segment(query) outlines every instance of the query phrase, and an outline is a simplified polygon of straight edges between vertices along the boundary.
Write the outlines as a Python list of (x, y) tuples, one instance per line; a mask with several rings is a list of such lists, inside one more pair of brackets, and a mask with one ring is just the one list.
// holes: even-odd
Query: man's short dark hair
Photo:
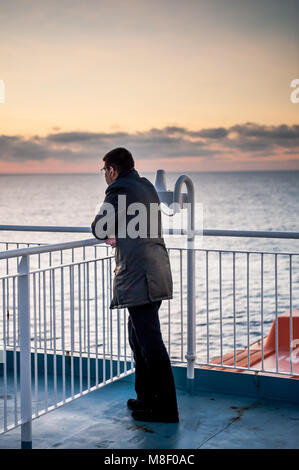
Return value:
[(134, 168), (135, 163), (131, 153), (126, 149), (121, 147), (119, 147), (110, 151), (103, 157), (103, 161), (105, 162), (106, 167), (108, 167), (112, 166), (119, 173)]

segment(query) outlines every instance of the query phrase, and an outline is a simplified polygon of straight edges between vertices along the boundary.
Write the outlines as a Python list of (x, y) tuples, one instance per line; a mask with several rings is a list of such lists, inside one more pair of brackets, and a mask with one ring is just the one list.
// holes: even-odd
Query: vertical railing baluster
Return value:
[(277, 296), (278, 292), (277, 279), (277, 253), (275, 253), (275, 313), (276, 317), (275, 324), (275, 338), (276, 358), (276, 372), (278, 372), (278, 358), (279, 350), (278, 331), (278, 300)]
[(249, 252), (247, 252), (247, 340), (248, 360), (248, 369), (250, 369), (250, 327), (249, 310), (250, 306), (249, 306), (250, 286), (249, 273), (250, 275), (249, 268)]
[(120, 319), (120, 311), (121, 310), (117, 309), (117, 375), (119, 378), (120, 372), (120, 345), (121, 338)]
[(15, 420), (15, 425), (17, 425), (18, 419), (18, 380), (17, 375), (18, 377), (17, 371), (18, 373), (17, 350), (16, 325), (16, 277), (13, 277), (13, 347), (14, 375), (14, 398)]
[(181, 360), (183, 363), (184, 353), (184, 323), (183, 304), (183, 286), (182, 267), (182, 251), (183, 250), (179, 249), (180, 259), (180, 310), (181, 330)]
[(192, 234), (193, 227), (192, 226), (190, 237), (188, 237), (187, 262), (187, 352), (186, 356), (187, 362), (187, 380), (193, 380), (195, 375), (194, 373), (194, 369), (196, 357), (196, 313), (195, 290), (195, 252), (193, 246), (194, 238)]
[(70, 292), (70, 321), (71, 349), (70, 353), (71, 367), (71, 393), (72, 399), (74, 396), (74, 274), (73, 270), (74, 268), (72, 264), (70, 267), (69, 265), (69, 282), (70, 288), (69, 286)]
[[(110, 326), (109, 324), (110, 330), (110, 379), (114, 378), (113, 377), (113, 316), (112, 318), (113, 313), (112, 309), (109, 309), (109, 305), (108, 304), (108, 309), (110, 312), (109, 319), (110, 317)], [(109, 258), (109, 284), (111, 288), (111, 258)], [(109, 304), (111, 301), (111, 290), (110, 288), (109, 295)]]
[(289, 258), (289, 283), (290, 287), (289, 291), (290, 301), (290, 317), (289, 321), (290, 337), (290, 374), (294, 373), (293, 372), (293, 356), (292, 352), (293, 348), (293, 319), (292, 321), (293, 314), (293, 310), (292, 289), (292, 256), (290, 253)]
[[(39, 317), (39, 347), (41, 350), (42, 346), (42, 324), (41, 315), (42, 317), (41, 308), (41, 274), (39, 271), (38, 280), (39, 280), (38, 287), (38, 293)], [(41, 268), (40, 253), (38, 256), (38, 269), (40, 269)]]
[[(6, 345), (7, 341), (6, 332), (6, 299), (5, 292), (6, 294), (5, 283), (5, 279), (3, 279), (2, 282), (2, 286), (3, 292), (2, 290), (3, 300), (3, 388), (4, 396), (3, 394), (4, 406), (4, 432), (8, 431), (7, 430), (7, 368)], [(6, 284), (8, 280), (7, 278), (6, 282)]]
[[(86, 353), (86, 263), (83, 263), (83, 343), (84, 353)], [(85, 259), (85, 250), (84, 252), (84, 261)]]
[(103, 333), (102, 331), (103, 339), (103, 383), (107, 382), (106, 381), (106, 341), (105, 320), (106, 311), (105, 300), (105, 287), (104, 264), (104, 260), (101, 260), (102, 266), (102, 317)]
[(54, 347), (53, 354), (53, 371), (54, 391), (54, 402), (55, 408), (57, 405), (57, 366), (56, 345), (56, 308), (55, 304), (56, 300), (55, 295), (55, 270), (53, 267), (52, 272), (52, 293), (53, 299), (52, 303), (53, 315), (53, 349)]
[(21, 403), (21, 418), (22, 422), (21, 429), (21, 445), (22, 449), (32, 449), (32, 401), (31, 378), (31, 364), (30, 341), (30, 295), (29, 270), (29, 256), (22, 256), (21, 260), (18, 267), (18, 271), (19, 275), (18, 280), (18, 302), (20, 333), (20, 381)]
[[(97, 267), (98, 265), (96, 260), (94, 263), (94, 278), (95, 306), (94, 311), (95, 309), (95, 356), (96, 360), (95, 369), (96, 375), (95, 380), (97, 386), (99, 382), (98, 363), (98, 301), (97, 280)], [(96, 256), (96, 251), (95, 254)]]
[(233, 318), (234, 326), (233, 324), (234, 338), (234, 367), (236, 367), (236, 285), (235, 260), (235, 252), (233, 252)]
[(34, 376), (35, 398), (35, 415), (38, 416), (38, 365), (37, 344), (37, 319), (36, 292), (36, 273), (34, 273), (33, 276), (33, 296), (34, 318)]
[(46, 304), (46, 273), (47, 272), (43, 271), (43, 300), (44, 322), (44, 390), (45, 402), (45, 406), (46, 412), (48, 409), (48, 375), (47, 354), (47, 325)]
[(87, 383), (88, 391), (90, 391), (90, 301), (89, 296), (90, 298), (89, 291), (89, 264), (88, 262), (84, 264), (86, 264), (87, 278)]
[[(5, 310), (7, 326), (6, 332), (7, 338), (7, 344), (9, 344), (9, 279), (7, 279), (7, 283), (6, 294), (7, 295), (6, 300), (6, 312)], [(9, 272), (9, 260), (7, 257), (6, 262), (6, 273), (8, 276)]]
[(209, 341), (209, 252), (210, 251), (206, 250), (206, 308), (207, 328), (207, 361), (208, 365), (210, 361), (209, 346), (210, 348)]
[(124, 323), (124, 372), (127, 373), (127, 323), (126, 312), (126, 308), (123, 309)]
[[(18, 321), (17, 322), (17, 342), (19, 346), (19, 339), (20, 335), (19, 328), (19, 312), (17, 308)], [(16, 262), (16, 267), (18, 271), (19, 261), (20, 263), (20, 257), (17, 257)], [(17, 249), (19, 249), (19, 243), (17, 243)]]
[[(107, 304), (106, 315), (107, 315), (106, 320), (107, 328), (109, 324), (109, 286), (110, 288), (109, 271), (108, 259), (107, 257), (106, 270), (106, 294)], [(110, 339), (108, 331), (107, 333), (107, 352), (109, 352), (110, 348)]]
[[(52, 314), (53, 316), (52, 307), (52, 278), (50, 270), (49, 273), (49, 283), (50, 287), (49, 296), (49, 315), (50, 323), (49, 327), (50, 337), (50, 350), (54, 349), (53, 348), (53, 325)], [(52, 264), (52, 253), (49, 253), (49, 265), (51, 268)]]
[(263, 327), (264, 321), (264, 317), (263, 313), (264, 307), (264, 260), (263, 253), (261, 253), (261, 352), (262, 368), (263, 372), (264, 370), (264, 331)]
[[(62, 397), (64, 403), (66, 399), (66, 384), (65, 363), (65, 330), (64, 309), (64, 269), (62, 266), (60, 269), (61, 286), (60, 290), (61, 300), (61, 337), (62, 359)], [(61, 251), (61, 255), (62, 257), (62, 252)]]
[(81, 306), (82, 302), (81, 291), (81, 264), (79, 264), (78, 267), (78, 305), (79, 325), (79, 373), (80, 389), (80, 393), (82, 396), (83, 388), (83, 383), (82, 385), (83, 380), (82, 361), (82, 311)]
[(220, 318), (220, 351), (221, 365), (223, 365), (223, 340), (222, 321), (222, 253), (220, 250), (219, 255), (219, 298)]

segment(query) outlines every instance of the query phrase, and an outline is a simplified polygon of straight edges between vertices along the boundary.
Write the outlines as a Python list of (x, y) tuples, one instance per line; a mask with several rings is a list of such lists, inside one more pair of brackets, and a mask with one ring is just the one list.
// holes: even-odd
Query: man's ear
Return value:
[(112, 167), (112, 171), (110, 172), (110, 176), (113, 176), (111, 177), (116, 178), (118, 174), (117, 170), (112, 166), (111, 169)]

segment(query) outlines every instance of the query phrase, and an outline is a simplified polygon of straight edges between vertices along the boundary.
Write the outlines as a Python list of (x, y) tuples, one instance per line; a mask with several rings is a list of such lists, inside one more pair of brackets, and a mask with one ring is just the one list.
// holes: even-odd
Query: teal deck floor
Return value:
[[(134, 421), (126, 407), (127, 399), (135, 396), (132, 376), (110, 384), (47, 414), (33, 421), (33, 448), (38, 449), (208, 449), (282, 449), (299, 448), (299, 406), (278, 401), (261, 399), (204, 391), (188, 392), (182, 389), (177, 390), (180, 415), (179, 424), (145, 423)], [(20, 427), (0, 436), (0, 448), (20, 448)]]

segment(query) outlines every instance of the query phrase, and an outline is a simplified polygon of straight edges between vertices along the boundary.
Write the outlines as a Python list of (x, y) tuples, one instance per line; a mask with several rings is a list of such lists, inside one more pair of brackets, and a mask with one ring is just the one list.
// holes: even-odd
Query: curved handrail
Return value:
[(103, 244), (98, 239), (94, 238), (89, 238), (91, 239), (87, 239), (76, 241), (67, 242), (55, 244), (50, 244), (42, 246), (36, 247), (23, 248), (11, 250), (3, 251), (5, 252), (0, 252), (0, 259), (5, 259), (27, 255), (32, 255), (51, 252), (87, 246), (91, 246), (99, 244)]

